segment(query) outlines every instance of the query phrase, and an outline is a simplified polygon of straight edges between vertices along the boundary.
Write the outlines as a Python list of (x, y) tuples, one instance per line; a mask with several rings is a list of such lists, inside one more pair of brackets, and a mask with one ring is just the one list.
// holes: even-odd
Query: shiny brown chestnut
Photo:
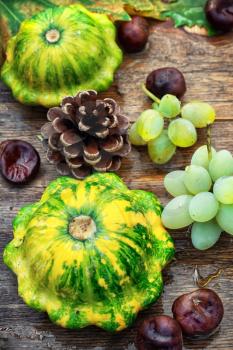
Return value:
[(146, 83), (146, 88), (156, 96), (160, 98), (167, 94), (171, 94), (177, 96), (175, 97), (181, 98), (185, 94), (186, 90), (186, 85), (184, 77), (182, 73), (178, 69), (171, 67), (164, 68), (160, 68), (153, 71), (147, 76)]
[(145, 18), (144, 18), (137, 16), (133, 16), (130, 22), (121, 22), (118, 27), (118, 40), (125, 52), (130, 53), (134, 53), (142, 51), (144, 49), (149, 37), (149, 25)]
[(16, 184), (20, 184), (25, 183), (32, 179), (37, 173), (39, 169), (40, 165), (40, 158), (38, 153), (33, 146), (29, 143), (24, 141), (18, 140), (8, 140), (0, 143), (0, 170), (4, 178), (11, 182)]
[(218, 30), (225, 32), (229, 31), (233, 29), (233, 0), (210, 0), (206, 2), (205, 10), (206, 16), (208, 21), (210, 22), (212, 26)]
[(218, 295), (211, 289), (206, 289), (202, 288), (190, 293), (182, 295), (175, 300), (172, 307), (173, 316), (177, 321), (180, 325), (184, 336), (194, 339), (202, 338), (206, 338), (212, 334), (217, 330), (222, 319), (224, 314), (224, 310), (222, 302)]
[(162, 315), (163, 316), (158, 316), (147, 318), (149, 319), (144, 320), (138, 329), (136, 341), (136, 345), (138, 350), (155, 350), (153, 349), (162, 350), (182, 350), (183, 343), (182, 332), (178, 322), (172, 318), (168, 316)]

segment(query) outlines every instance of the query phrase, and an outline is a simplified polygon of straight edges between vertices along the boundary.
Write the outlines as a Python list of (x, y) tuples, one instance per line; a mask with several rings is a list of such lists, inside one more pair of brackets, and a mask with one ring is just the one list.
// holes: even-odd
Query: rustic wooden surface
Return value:
[[(15, 276), (2, 263), (2, 254), (4, 247), (12, 238), (11, 221), (21, 206), (39, 199), (46, 185), (57, 176), (52, 165), (47, 164), (44, 155), (44, 151), (38, 138), (40, 128), (45, 121), (46, 111), (41, 108), (32, 108), (23, 106), (15, 102), (8, 89), (0, 84), (0, 141), (10, 138), (17, 138), (29, 141), (39, 150), (43, 163), (38, 177), (29, 185), (21, 187), (11, 186), (0, 177), (0, 349), (14, 350), (23, 349), (86, 349), (90, 350), (111, 349), (116, 350), (133, 349), (136, 326), (145, 315), (162, 314), (171, 314), (171, 306), (175, 297), (194, 288), (192, 277), (195, 265), (199, 266), (201, 273), (205, 276), (219, 268), (223, 269), (221, 276), (211, 285), (221, 296), (225, 306), (225, 316), (219, 332), (206, 341), (185, 341), (185, 349), (219, 349), (226, 350), (233, 349), (233, 241), (231, 236), (223, 234), (221, 240), (214, 248), (202, 253), (193, 249), (187, 233), (172, 233), (176, 243), (176, 260), (164, 272), (165, 288), (163, 296), (153, 307), (141, 313), (133, 327), (118, 334), (109, 334), (94, 327), (76, 331), (65, 330), (50, 323), (46, 315), (29, 309), (17, 295), (17, 284)], [(210, 39), (188, 34), (182, 30), (173, 29), (169, 24), (154, 24), (151, 29), (150, 44), (143, 53), (131, 56), (126, 56), (123, 64), (116, 77), (115, 83), (107, 95), (115, 97), (121, 105), (123, 110), (134, 121), (140, 112), (149, 105), (149, 101), (143, 94), (140, 87), (146, 76), (153, 69), (164, 66), (175, 66), (184, 72), (188, 89), (184, 100), (200, 99), (211, 103), (216, 108), (218, 117), (212, 131), (213, 144), (218, 149), (225, 148), (233, 152), (233, 45), (233, 33), (225, 36)], [(190, 160), (192, 152), (205, 141), (205, 130), (199, 131), (199, 141), (193, 148), (186, 150), (178, 150), (176, 155), (168, 165), (158, 168), (150, 162), (145, 149), (134, 149), (128, 159), (124, 163), (119, 173), (131, 188), (141, 188), (155, 192), (165, 204), (169, 198), (163, 187), (163, 177), (168, 171), (184, 167)]]

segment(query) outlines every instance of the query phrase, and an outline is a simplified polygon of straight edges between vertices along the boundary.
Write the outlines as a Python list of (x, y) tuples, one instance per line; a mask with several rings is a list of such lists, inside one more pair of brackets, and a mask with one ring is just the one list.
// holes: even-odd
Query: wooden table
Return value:
[[(57, 176), (53, 166), (48, 164), (44, 156), (44, 151), (37, 136), (46, 118), (46, 111), (41, 108), (25, 107), (14, 101), (8, 89), (1, 83), (0, 88), (0, 141), (10, 138), (17, 138), (29, 141), (39, 150), (43, 163), (38, 177), (27, 186), (19, 187), (10, 185), (0, 177), (0, 324), (0, 349), (14, 350), (25, 349), (50, 349), (63, 350), (80, 349), (96, 350), (111, 349), (115, 350), (132, 349), (138, 322), (147, 315), (162, 314), (171, 314), (171, 304), (178, 295), (195, 289), (192, 277), (196, 264), (204, 276), (222, 267), (224, 273), (211, 285), (221, 296), (225, 306), (225, 316), (219, 332), (208, 340), (195, 342), (185, 341), (185, 349), (219, 349), (228, 350), (233, 349), (233, 240), (230, 235), (223, 234), (219, 243), (213, 248), (205, 252), (199, 252), (192, 248), (188, 234), (184, 232), (172, 233), (176, 243), (176, 260), (164, 270), (165, 291), (158, 302), (148, 310), (141, 313), (133, 327), (118, 334), (110, 334), (93, 327), (77, 331), (66, 330), (53, 325), (45, 314), (30, 310), (17, 295), (17, 283), (15, 277), (2, 261), (3, 248), (12, 238), (11, 221), (21, 206), (39, 199), (46, 185)], [(213, 145), (218, 149), (227, 149), (233, 151), (233, 33), (210, 39), (199, 36), (188, 34), (183, 30), (173, 29), (169, 23), (152, 25), (149, 46), (145, 51), (136, 55), (125, 56), (124, 63), (118, 72), (113, 86), (106, 95), (117, 99), (126, 115), (134, 121), (142, 110), (150, 106), (149, 100), (143, 95), (140, 86), (149, 72), (153, 69), (164, 66), (173, 66), (178, 68), (184, 73), (188, 88), (184, 100), (198, 99), (209, 102), (217, 109), (217, 119), (212, 130)], [(149, 159), (145, 149), (134, 149), (127, 160), (125, 160), (119, 173), (130, 187), (134, 189), (139, 188), (155, 192), (164, 204), (170, 199), (163, 188), (163, 177), (169, 171), (182, 168), (189, 163), (191, 155), (196, 148), (205, 142), (205, 130), (200, 130), (199, 141), (192, 149), (178, 150), (176, 156), (166, 166), (156, 167)]]

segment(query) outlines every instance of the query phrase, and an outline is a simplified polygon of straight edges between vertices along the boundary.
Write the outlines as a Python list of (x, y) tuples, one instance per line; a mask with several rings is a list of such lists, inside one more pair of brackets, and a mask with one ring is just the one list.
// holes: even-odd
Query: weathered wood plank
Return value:
[[(129, 348), (134, 341), (137, 323), (146, 315), (166, 313), (171, 315), (171, 306), (175, 297), (194, 288), (192, 276), (195, 265), (199, 266), (205, 276), (221, 267), (224, 272), (213, 285), (215, 290), (221, 295), (225, 306), (226, 313), (219, 333), (205, 341), (185, 342), (185, 349), (218, 349), (226, 350), (233, 349), (233, 302), (233, 270), (232, 237), (225, 234), (214, 248), (203, 253), (193, 250), (187, 232), (173, 232), (177, 247), (176, 260), (164, 271), (165, 291), (158, 303), (142, 313), (133, 327), (119, 334), (112, 335), (93, 327), (78, 331), (70, 331), (54, 326), (48, 319), (46, 315), (29, 309), (18, 296), (16, 278), (4, 265), (2, 259), (3, 248), (12, 238), (11, 221), (21, 206), (39, 199), (43, 190), (49, 182), (57, 177), (54, 167), (46, 162), (42, 146), (37, 136), (46, 118), (46, 111), (42, 108), (26, 107), (15, 102), (8, 89), (0, 82), (0, 141), (9, 138), (19, 138), (31, 142), (38, 150), (43, 161), (40, 172), (36, 179), (28, 185), (20, 187), (13, 186), (0, 178), (0, 345), (0, 349), (14, 350), (27, 349), (60, 349), (64, 350), (83, 349), (93, 350), (108, 349), (120, 350)], [(226, 148), (233, 152), (233, 145), (232, 141), (233, 127), (232, 93), (233, 89), (233, 33), (222, 37), (208, 39), (188, 34), (181, 30), (174, 30), (168, 23), (152, 26), (149, 47), (142, 53), (132, 56), (128, 55), (117, 75), (115, 82), (109, 92), (104, 94), (116, 98), (123, 110), (133, 122), (144, 108), (149, 107), (150, 103), (139, 88), (150, 70), (163, 66), (175, 66), (184, 72), (188, 87), (185, 100), (200, 99), (212, 103), (217, 110), (218, 120), (214, 125), (212, 131), (213, 145), (219, 149)], [(185, 150), (179, 150), (171, 162), (164, 166), (158, 167), (151, 163), (144, 148), (134, 149), (123, 165), (119, 173), (131, 188), (142, 188), (156, 193), (164, 204), (170, 199), (163, 187), (163, 176), (172, 169), (180, 169), (190, 162), (192, 152), (200, 145), (205, 143), (205, 130), (199, 130), (199, 142), (192, 148)]]

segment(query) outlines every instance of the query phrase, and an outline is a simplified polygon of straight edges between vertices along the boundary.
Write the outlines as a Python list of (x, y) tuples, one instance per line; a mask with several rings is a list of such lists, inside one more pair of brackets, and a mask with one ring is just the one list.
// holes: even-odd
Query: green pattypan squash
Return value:
[(58, 105), (64, 96), (76, 95), (78, 91), (92, 89), (99, 91), (107, 90), (112, 83), (115, 71), (122, 61), (122, 53), (115, 41), (116, 30), (114, 25), (105, 15), (92, 13), (79, 4), (65, 7), (55, 7), (42, 12), (23, 22), (17, 35), (9, 41), (7, 49), (7, 57), (1, 72), (1, 78), (12, 90), (14, 97), (24, 104), (39, 105), (49, 107)]
[(28, 305), (40, 311), (46, 311), (53, 322), (66, 328), (80, 328), (90, 325), (95, 325), (109, 331), (120, 331), (131, 324), (139, 311), (158, 299), (163, 289), (163, 284), (161, 271), (174, 255), (173, 241), (162, 225), (160, 219), (161, 207), (156, 197), (151, 193), (140, 190), (129, 190), (118, 176), (108, 173), (97, 173), (81, 181), (67, 177), (61, 177), (50, 184), (39, 202), (22, 208), (14, 221), (14, 238), (6, 247), (4, 253), (4, 261), (17, 275), (20, 295)]

